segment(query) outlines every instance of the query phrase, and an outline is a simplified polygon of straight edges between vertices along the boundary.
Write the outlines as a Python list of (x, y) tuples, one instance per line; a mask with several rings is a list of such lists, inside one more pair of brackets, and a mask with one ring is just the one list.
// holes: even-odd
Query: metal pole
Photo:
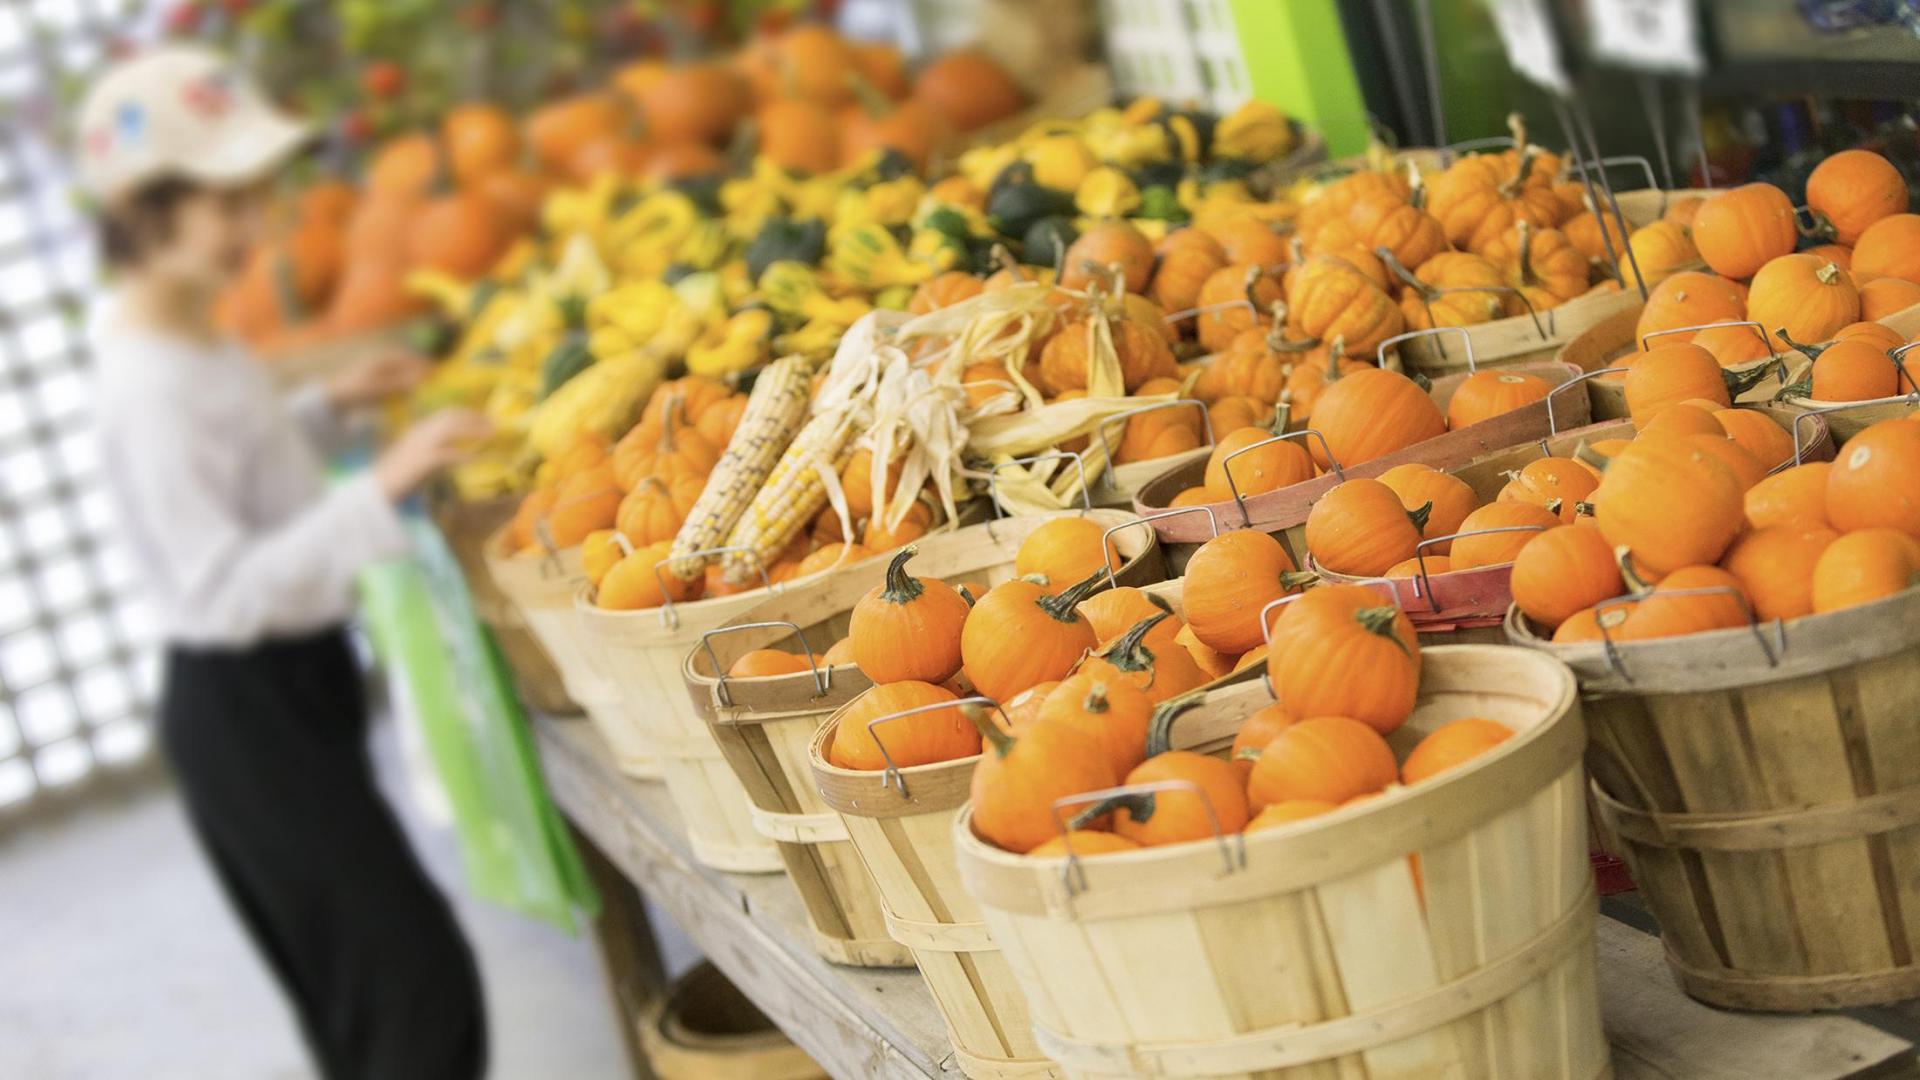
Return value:
[(1714, 187), (1710, 162), (1708, 158), (1701, 115), (1702, 107), (1702, 97), (1699, 84), (1692, 81), (1682, 82), (1683, 110), (1691, 126), (1701, 177), (1701, 186), (1709, 190)]
[[(1556, 96), (1549, 96), (1574, 168), (1585, 186), (1588, 201), (1599, 225), (1603, 248), (1613, 277), (1624, 289), (1625, 283), (1619, 261), (1615, 253), (1597, 189), (1586, 163), (1586, 156), (1580, 146), (1568, 117), (1565, 101)], [(1596, 161), (1594, 169), (1602, 168)], [(1626, 239), (1622, 225), (1622, 240)]]
[(1642, 98), (1649, 120), (1656, 147), (1663, 180), (1666, 190), (1671, 191), (1676, 187), (1669, 150), (1664, 104), (1658, 77), (1652, 74), (1642, 74), (1638, 80)]
[[(1603, 166), (1599, 164), (1601, 157), (1591, 118), (1584, 105), (1576, 99), (1572, 106), (1573, 115), (1577, 124), (1581, 127), (1587, 149), (1596, 165), (1597, 179), (1606, 197), (1609, 210), (1620, 225), (1622, 238), (1629, 265), (1635, 276), (1637, 288), (1644, 302), (1648, 297), (1648, 289), (1629, 243), (1629, 230)], [(1604, 239), (1606, 234), (1603, 228), (1602, 233)]]
[(1439, 149), (1442, 163), (1446, 165), (1448, 140), (1439, 66), (1439, 56), (1434, 27), (1431, 0), (1417, 0), (1416, 11), (1421, 40), (1435, 147)]

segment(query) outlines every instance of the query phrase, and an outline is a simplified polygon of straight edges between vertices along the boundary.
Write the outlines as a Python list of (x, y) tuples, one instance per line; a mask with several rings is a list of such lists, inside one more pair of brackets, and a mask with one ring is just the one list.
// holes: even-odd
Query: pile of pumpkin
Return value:
[(1791, 465), (1792, 437), (1757, 410), (1725, 408), (1725, 393), (1709, 400), (1689, 395), (1725, 384), (1706, 350), (1684, 343), (1650, 350), (1628, 374), (1630, 392), (1637, 390), (1634, 436), (1582, 445), (1571, 460), (1548, 458), (1534, 464), (1571, 477), (1582, 467), (1596, 474), (1570, 490), (1588, 488), (1567, 524), (1555, 521), (1513, 549), (1511, 587), (1515, 605), (1558, 642), (1662, 638), (1836, 611), (1889, 596), (1920, 582), (1920, 513), (1907, 493), (1920, 458), (1920, 422), (1899, 418), (1875, 424), (1845, 443), (1836, 461)]
[(373, 149), (360, 184), (326, 179), (289, 201), (272, 239), (256, 250), (248, 271), (223, 302), (226, 325), (264, 353), (388, 327), (426, 312), (428, 297), (487, 274), (541, 220), (546, 196), (556, 188), (586, 185), (607, 174), (654, 184), (689, 183), (731, 172), (728, 149), (749, 128), (753, 151), (782, 168), (810, 174), (840, 169), (879, 149), (893, 150), (923, 169), (932, 150), (948, 137), (1013, 114), (1025, 105), (1025, 94), (1000, 67), (977, 53), (961, 51), (936, 58), (914, 74), (893, 46), (845, 40), (828, 28), (809, 24), (757, 37), (732, 58), (693, 62), (637, 61), (617, 71), (606, 87), (547, 103), (520, 120), (496, 105), (474, 101), (454, 107), (432, 128), (400, 133)]
[[(1807, 186), (1810, 239), (1824, 241), (1797, 252), (1803, 234), (1791, 199), (1773, 184), (1754, 183), (1706, 197), (1675, 199), (1660, 226), (1690, 238), (1709, 270), (1679, 272), (1654, 287), (1636, 328), (1636, 343), (1656, 333), (1650, 344), (1688, 342), (1707, 350), (1723, 367), (1743, 367), (1797, 350), (1812, 361), (1787, 394), (1834, 402), (1865, 400), (1907, 392), (1914, 386), (1884, 354), (1903, 343), (1896, 334), (1876, 349), (1880, 335), (1862, 327), (1920, 303), (1920, 215), (1908, 213), (1909, 191), (1898, 170), (1879, 154), (1856, 148), (1827, 157), (1810, 175)], [(1742, 321), (1759, 324), (1674, 333), (1683, 328)], [(1865, 342), (1821, 350), (1817, 343), (1856, 338)], [(1629, 365), (1639, 362), (1636, 352), (1615, 363)]]
[[(1208, 679), (1200, 658), (1221, 658), (1191, 635), (1216, 629), (1230, 598), (1207, 594), (1208, 579), (1189, 573), (1184, 597), (1196, 621), (1186, 626), (1138, 589), (1097, 590), (1105, 576), (1098, 527), (1078, 518), (1059, 518), (1032, 534), (1017, 555), (1016, 569), (1030, 571), (979, 596), (906, 571), (912, 548), (894, 557), (885, 584), (869, 592), (852, 612), (850, 634), (825, 654), (822, 663), (854, 663), (875, 685), (841, 712), (827, 758), (840, 768), (875, 771), (978, 758), (972, 781), (974, 826), (982, 836), (1008, 850), (1040, 856), (1105, 852), (1212, 839), (1219, 832), (1275, 828), (1426, 780), (1499, 744), (1512, 732), (1491, 720), (1461, 719), (1433, 732), (1399, 763), (1383, 737), (1400, 726), (1413, 710), (1420, 669), (1419, 643), (1404, 615), (1364, 588), (1329, 586), (1312, 590), (1285, 608), (1273, 627), (1274, 650), (1266, 665), (1279, 701), (1249, 715), (1225, 758), (1172, 749), (1172, 727)], [(808, 660), (779, 650), (758, 650), (735, 661), (729, 675), (748, 678), (806, 671)], [(1114, 786), (1191, 783), (1086, 804), (1063, 834), (1054, 803)], [(991, 716), (961, 701), (965, 694), (1000, 702)], [(1064, 589), (1060, 582), (1086, 568), (1089, 553), (1096, 569)], [(1269, 535), (1230, 533), (1277, 546)]]

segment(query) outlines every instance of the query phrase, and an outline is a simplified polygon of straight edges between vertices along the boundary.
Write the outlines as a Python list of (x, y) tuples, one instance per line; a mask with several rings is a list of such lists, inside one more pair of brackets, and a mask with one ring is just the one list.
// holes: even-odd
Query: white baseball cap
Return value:
[(154, 180), (172, 176), (220, 186), (244, 186), (273, 174), (311, 137), (311, 127), (273, 106), (256, 84), (215, 51), (199, 46), (171, 44), (151, 49), (113, 66), (89, 89), (80, 109), (76, 143), (79, 178), (84, 189), (101, 202), (111, 202)]

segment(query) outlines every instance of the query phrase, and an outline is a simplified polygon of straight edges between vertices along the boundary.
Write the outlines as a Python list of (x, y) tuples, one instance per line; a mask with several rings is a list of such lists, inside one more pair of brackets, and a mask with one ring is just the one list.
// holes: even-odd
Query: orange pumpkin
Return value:
[(975, 723), (988, 743), (971, 778), (972, 826), (978, 835), (1008, 851), (1026, 853), (1057, 836), (1060, 831), (1054, 808), (1058, 800), (1114, 786), (1119, 779), (1097, 744), (1077, 728), (1036, 722), (1013, 736), (1003, 733), (980, 717)]
[(726, 670), (729, 678), (754, 678), (769, 677), (806, 672), (813, 670), (807, 659), (797, 654), (775, 649), (757, 649), (743, 654)]
[(1558, 627), (1575, 613), (1623, 593), (1626, 588), (1610, 545), (1594, 528), (1563, 526), (1529, 537), (1514, 558), (1510, 587), (1515, 604), (1530, 618), (1547, 627)]
[(1400, 768), (1401, 783), (1412, 785), (1425, 781), (1440, 773), (1457, 767), (1490, 751), (1513, 735), (1512, 729), (1495, 721), (1482, 718), (1464, 718), (1446, 723), (1429, 734), (1418, 743)]
[[(1745, 319), (1748, 291), (1741, 283), (1698, 271), (1682, 271), (1654, 286), (1635, 328), (1635, 343), (1655, 332)], [(1687, 341), (1686, 335), (1671, 335), (1653, 339), (1661, 344)]]
[(1247, 427), (1219, 437), (1206, 465), (1204, 486), (1226, 498), (1234, 491), (1243, 497), (1275, 490), (1310, 480), (1315, 474), (1314, 461), (1299, 439), (1271, 442), (1275, 434), (1263, 428)]
[(1829, 462), (1811, 462), (1790, 468), (1768, 477), (1747, 490), (1743, 498), (1743, 510), (1748, 526), (1754, 529), (1784, 526), (1806, 528), (1827, 526), (1826, 485), (1832, 466)]
[(869, 591), (855, 606), (850, 617), (849, 634), (854, 661), (875, 684), (913, 680), (938, 684), (952, 678), (962, 668), (960, 637), (971, 608), (955, 589), (938, 579), (914, 577), (907, 572), (906, 563), (918, 552), (909, 544), (890, 561), (884, 584)]
[(917, 286), (909, 299), (907, 309), (910, 314), (921, 315), (971, 299), (982, 292), (983, 280), (974, 274), (956, 270), (938, 274)]
[[(1097, 592), (1079, 606), (1079, 612), (1088, 619), (1097, 640), (1105, 642), (1118, 637), (1139, 623), (1156, 615), (1170, 612), (1163, 601), (1131, 586), (1122, 586)], [(1179, 619), (1171, 617), (1151, 629), (1143, 640), (1151, 647), (1158, 650), (1178, 647), (1177, 637), (1186, 626)]]
[(1448, 427), (1455, 430), (1493, 418), (1545, 399), (1553, 387), (1545, 380), (1529, 373), (1487, 369), (1470, 374), (1455, 390), (1449, 401), (1447, 412)]
[(1751, 282), (1748, 301), (1748, 317), (1784, 341), (1823, 341), (1860, 317), (1860, 299), (1849, 274), (1835, 264), (1812, 254), (1795, 254), (1773, 259), (1760, 269)]
[(1807, 205), (1834, 240), (1841, 244), (1854, 245), (1869, 227), (1884, 218), (1907, 210), (1909, 200), (1906, 182), (1897, 169), (1881, 155), (1869, 150), (1851, 149), (1828, 156), (1809, 175), (1806, 186)]
[(1426, 207), (1441, 222), (1449, 242), (1461, 250), (1478, 252), (1520, 220), (1534, 227), (1549, 227), (1560, 220), (1561, 206), (1551, 187), (1551, 164), (1530, 146), (1516, 155), (1470, 155), (1457, 161), (1430, 184)]
[(696, 477), (678, 477), (666, 479), (656, 476), (646, 476), (623, 497), (616, 512), (615, 528), (635, 544), (646, 545), (674, 538), (704, 490), (704, 480)]
[(612, 94), (590, 93), (556, 101), (540, 107), (528, 116), (522, 129), (526, 142), (539, 164), (550, 174), (569, 175), (580, 152), (590, 145), (620, 135), (626, 124), (625, 109)]
[(1339, 805), (1330, 801), (1313, 799), (1291, 799), (1268, 804), (1250, 820), (1243, 831), (1248, 834), (1278, 828), (1339, 810)]
[(1751, 183), (1710, 196), (1696, 214), (1692, 226), (1695, 243), (1708, 266), (1717, 273), (1730, 278), (1751, 278), (1771, 260), (1794, 252), (1798, 238), (1793, 204), (1783, 191), (1771, 184)]
[(1629, 238), (1628, 243), (1632, 258), (1647, 284), (1651, 286), (1699, 262), (1699, 253), (1693, 242), (1690, 230), (1685, 226), (1664, 220), (1654, 222), (1635, 230)]
[(1309, 446), (1317, 464), (1324, 469), (1332, 467), (1329, 457), (1350, 468), (1446, 433), (1446, 420), (1429, 395), (1406, 376), (1379, 368), (1346, 374), (1325, 391), (1314, 405), (1313, 422), (1325, 439), (1325, 448), (1316, 440)]
[(1059, 724), (1076, 729), (1098, 745), (1116, 775), (1124, 775), (1146, 757), (1147, 736), (1155, 705), (1145, 692), (1126, 679), (1110, 679), (1101, 674), (1082, 672), (1066, 678), (1046, 697), (1034, 721), (1038, 724)]
[(1920, 284), (1902, 278), (1882, 276), (1859, 282), (1860, 318), (1864, 320), (1880, 320), (1914, 306), (1920, 303)]
[(1050, 593), (1042, 586), (1020, 578), (1004, 582), (988, 590), (973, 607), (962, 630), (961, 645), (964, 672), (969, 682), (987, 697), (1002, 701), (1037, 683), (1065, 678), (1085, 653), (1097, 646), (1090, 623), (1075, 608), (1106, 578), (1104, 573), (1090, 577), (1060, 592)]
[(1194, 700), (1163, 704), (1153, 713), (1146, 740), (1146, 759), (1126, 774), (1124, 785), (1146, 788), (1164, 784), (1162, 789), (1126, 794), (1114, 800), (1114, 830), (1145, 847), (1203, 840), (1243, 829), (1250, 816), (1243, 780), (1230, 762), (1197, 752), (1171, 750), (1171, 727), (1180, 712), (1197, 704)]
[(1920, 537), (1920, 499), (1911, 495), (1914, 476), (1920, 476), (1920, 424), (1896, 418), (1876, 423), (1854, 436), (1841, 449), (1828, 476), (1826, 496), (1827, 513), (1832, 527), (1842, 532), (1879, 527), (1897, 528), (1912, 536)]
[(816, 175), (831, 172), (840, 163), (839, 142), (840, 125), (830, 110), (817, 102), (799, 98), (782, 98), (764, 103), (755, 116), (760, 153), (782, 168), (806, 174)]
[(1254, 530), (1234, 530), (1209, 540), (1194, 553), (1186, 568), (1182, 605), (1189, 626), (1199, 641), (1220, 652), (1237, 655), (1261, 645), (1265, 639), (1259, 613), (1267, 604), (1298, 589), (1298, 571), (1288, 553), (1272, 535)]
[(1417, 267), (1448, 248), (1445, 230), (1439, 220), (1424, 210), (1398, 199), (1373, 198), (1357, 201), (1347, 215), (1346, 222), (1352, 229), (1356, 240), (1365, 250), (1372, 251), (1384, 248), (1404, 267)]
[(1559, 527), (1563, 521), (1556, 513), (1531, 503), (1497, 501), (1474, 511), (1461, 525), (1462, 534), (1497, 529), (1519, 529), (1511, 532), (1486, 532), (1483, 536), (1462, 535), (1452, 543), (1450, 555), (1452, 568), (1457, 571), (1512, 562), (1523, 547), (1542, 533)]
[(1204, 310), (1195, 319), (1196, 334), (1202, 347), (1215, 352), (1228, 348), (1239, 333), (1259, 322), (1275, 303), (1283, 299), (1280, 278), (1256, 265), (1231, 263), (1216, 271), (1207, 278), (1199, 293), (1196, 306)]
[(1323, 716), (1302, 720), (1284, 729), (1258, 753), (1248, 781), (1248, 800), (1254, 810), (1293, 800), (1314, 800), (1337, 805), (1355, 797), (1380, 791), (1398, 779), (1398, 766), (1385, 740), (1370, 726), (1342, 716)]
[(1028, 858), (1063, 858), (1069, 856), (1084, 858), (1126, 851), (1139, 850), (1142, 845), (1114, 833), (1094, 830), (1071, 829), (1046, 841), (1026, 853)]
[(479, 193), (456, 191), (420, 204), (408, 232), (409, 262), (413, 268), (439, 271), (464, 280), (477, 279), (491, 269), (512, 239), (500, 229), (500, 220), (488, 199)]
[(1686, 566), (1716, 562), (1744, 523), (1741, 481), (1727, 464), (1684, 438), (1659, 438), (1644, 435), (1614, 455), (1594, 496), (1597, 524), (1610, 545), (1628, 547), (1636, 563), (1659, 576)]
[(1187, 650), (1176, 643), (1175, 647), (1156, 651), (1145, 646), (1145, 639), (1159, 626), (1174, 621), (1171, 613), (1157, 612), (1141, 621), (1082, 661), (1078, 672), (1103, 678), (1111, 682), (1128, 682), (1147, 693), (1151, 700), (1157, 703), (1199, 688), (1210, 680)]
[(1689, 566), (1670, 573), (1647, 594), (1638, 598), (1612, 635), (1620, 640), (1642, 640), (1674, 637), (1713, 630), (1747, 626), (1749, 622), (1749, 607), (1740, 581), (1727, 571), (1714, 566)]
[(983, 54), (969, 50), (954, 50), (941, 55), (923, 68), (914, 83), (913, 96), (927, 104), (943, 117), (953, 130), (964, 133), (1016, 114), (1026, 105), (1026, 96), (1003, 68)]
[(1920, 583), (1920, 542), (1902, 530), (1890, 528), (1868, 528), (1850, 532), (1831, 541), (1823, 550), (1813, 570), (1811, 585), (1811, 611), (1825, 613), (1867, 603), (1902, 592)]
[(1751, 600), (1756, 617), (1761, 620), (1797, 618), (1813, 612), (1813, 574), (1823, 552), (1839, 535), (1826, 527), (1778, 526), (1751, 531), (1735, 542), (1723, 559), (1723, 568), (1736, 577)]
[[(1566, 458), (1547, 457), (1535, 460), (1516, 472), (1496, 497), (1497, 501), (1524, 503), (1544, 509), (1566, 523), (1572, 523), (1598, 485), (1600, 479), (1579, 462)], [(1683, 408), (1675, 405), (1668, 412)]]
[(856, 58), (851, 46), (828, 26), (802, 23), (789, 29), (776, 41), (773, 62), (781, 92), (787, 96), (835, 108), (846, 102), (853, 95), (847, 75), (856, 68)]
[(1900, 368), (1890, 358), (1885, 350), (1863, 340), (1851, 339), (1838, 341), (1820, 350), (1812, 366), (1811, 398), (1825, 402), (1853, 402), (1893, 396), (1901, 392)]
[(1463, 252), (1446, 252), (1431, 259), (1416, 270), (1401, 295), (1399, 304), (1407, 329), (1473, 326), (1502, 318), (1507, 312), (1510, 289), (1499, 268), (1479, 255)]
[(1626, 403), (1636, 427), (1643, 427), (1658, 413), (1673, 404), (1698, 399), (1712, 402), (1722, 407), (1731, 407), (1732, 400), (1723, 370), (1710, 353), (1695, 345), (1685, 342), (1655, 345), (1637, 358), (1625, 376)]
[(1375, 479), (1351, 479), (1335, 487), (1311, 506), (1305, 527), (1305, 542), (1316, 564), (1336, 574), (1367, 577), (1379, 576), (1392, 566), (1415, 555), (1429, 507), (1406, 509), (1393, 489)]
[(1104, 582), (1106, 570), (1120, 570), (1122, 560), (1112, 540), (1105, 537), (1101, 523), (1073, 514), (1050, 519), (1035, 529), (1022, 541), (1016, 552), (1015, 571), (1018, 576), (1044, 579), (1043, 590), (1050, 595), (1062, 593), (1077, 582), (1097, 573)]
[[(1148, 295), (1169, 312), (1184, 312), (1197, 306), (1200, 292), (1208, 277), (1228, 264), (1226, 256), (1217, 243), (1195, 229), (1184, 229), (1180, 233), (1191, 233), (1204, 239), (1206, 243), (1181, 243), (1162, 250), (1148, 287)], [(1180, 325), (1185, 327), (1189, 321), (1182, 319)]]
[(1208, 232), (1219, 244), (1227, 263), (1256, 266), (1266, 270), (1276, 270), (1284, 267), (1291, 259), (1287, 240), (1264, 221), (1249, 215), (1233, 217), (1208, 227)]
[(1340, 338), (1350, 352), (1363, 356), (1372, 354), (1379, 345), (1406, 328), (1402, 314), (1376, 282), (1344, 259), (1333, 256), (1317, 256), (1305, 262), (1291, 278), (1287, 294), (1287, 321), (1290, 329), (1307, 338), (1325, 341)]
[(422, 132), (413, 132), (391, 138), (378, 149), (368, 164), (365, 183), (369, 195), (377, 199), (412, 199), (424, 196), (431, 190), (442, 171), (440, 146), (433, 136)]
[(1136, 227), (1124, 220), (1105, 220), (1094, 225), (1081, 234), (1067, 250), (1059, 282), (1063, 288), (1084, 290), (1097, 281), (1108, 291), (1112, 291), (1116, 280), (1114, 268), (1119, 267), (1118, 280), (1123, 281), (1127, 292), (1144, 293), (1153, 270), (1155, 256), (1152, 245)]
[(1420, 650), (1412, 625), (1399, 607), (1381, 604), (1381, 595), (1368, 587), (1333, 585), (1311, 589), (1285, 607), (1274, 625), (1266, 666), (1277, 697), (1297, 716), (1349, 716), (1385, 734), (1397, 729), (1412, 711), (1421, 668)]
[(520, 156), (519, 131), (511, 115), (496, 105), (475, 102), (456, 106), (447, 112), (441, 121), (441, 140), (446, 152), (448, 168), (455, 182), (464, 186), (476, 184), (488, 175), (512, 169)]
[(1920, 214), (1897, 213), (1876, 221), (1864, 231), (1855, 247), (1853, 261), (1853, 272), (1861, 278), (1877, 276), (1895, 277), (1909, 282), (1920, 283)]
[(697, 593), (698, 581), (686, 582), (672, 574), (660, 572), (658, 568), (671, 556), (671, 542), (664, 542), (637, 549), (626, 555), (605, 574), (595, 591), (594, 598), (597, 607), (608, 610), (636, 610), (660, 607), (669, 600), (677, 603), (692, 599)]
[(734, 126), (748, 107), (748, 90), (740, 76), (722, 64), (710, 61), (675, 63), (664, 68), (657, 77), (647, 80), (634, 96), (648, 138), (657, 143), (722, 144), (731, 136)]
[(874, 685), (845, 707), (837, 722), (828, 752), (829, 761), (840, 768), (875, 772), (891, 765), (900, 768), (963, 759), (981, 752), (980, 736), (959, 708), (934, 709), (905, 716), (894, 716), (909, 710), (957, 701), (956, 695), (945, 688), (917, 680)]
[[(1376, 478), (1395, 492), (1404, 508), (1410, 513), (1427, 507), (1420, 538), (1427, 541), (1459, 532), (1461, 522), (1479, 505), (1479, 499), (1471, 486), (1457, 477), (1420, 463), (1408, 463), (1391, 468)], [(1450, 550), (1450, 541), (1429, 546), (1428, 552), (1443, 555)]]

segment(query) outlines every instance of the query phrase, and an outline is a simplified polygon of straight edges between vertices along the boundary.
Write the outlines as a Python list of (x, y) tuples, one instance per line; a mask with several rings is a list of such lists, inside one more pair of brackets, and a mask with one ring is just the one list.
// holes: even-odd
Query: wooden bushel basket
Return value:
[(897, 787), (887, 773), (846, 770), (831, 764), (826, 755), (837, 728), (838, 713), (814, 734), (807, 753), (817, 788), (825, 803), (837, 811), (880, 896), (891, 936), (910, 948), (946, 1025), (958, 1065), (972, 1080), (1036, 1080), (1063, 1076), (1035, 1044), (1025, 998), (958, 878), (953, 849), (953, 820), (968, 796), (971, 775), (979, 756), (899, 770)]
[[(890, 936), (877, 896), (837, 814), (819, 796), (807, 757), (808, 742), (827, 717), (872, 685), (852, 663), (810, 672), (752, 679), (717, 678), (745, 650), (791, 647), (796, 636), (816, 658), (847, 632), (852, 608), (868, 591), (883, 584), (892, 552), (827, 575), (788, 585), (706, 635), (685, 657), (682, 675), (696, 711), (706, 720), (726, 761), (748, 793), (757, 829), (777, 844), (782, 860), (806, 906), (817, 949), (830, 961), (863, 966), (912, 965), (910, 953)], [(1013, 561), (1021, 540), (1054, 515), (1016, 518), (923, 537), (908, 568), (914, 575), (982, 588), (1013, 578)], [(1124, 563), (1115, 578), (1122, 584), (1148, 585), (1165, 575), (1157, 544), (1149, 529), (1115, 531), (1112, 540)], [(1132, 515), (1098, 510), (1092, 516), (1111, 527)]]
[(485, 544), (484, 555), (491, 578), (518, 613), (524, 625), (556, 667), (565, 695), (581, 706), (614, 753), (618, 768), (631, 775), (650, 777), (659, 775), (649, 747), (634, 726), (626, 721), (619, 687), (604, 677), (594, 662), (594, 647), (572, 612), (574, 593), (586, 583), (579, 546), (532, 557), (504, 555), (504, 528)]
[[(1360, 578), (1331, 573), (1309, 560), (1307, 567), (1333, 583), (1368, 585), (1390, 596), (1408, 615), (1424, 644), (1502, 643), (1508, 639), (1504, 628), (1511, 605), (1511, 563), (1397, 579)], [(1613, 420), (1554, 434), (1541, 442), (1523, 444), (1446, 471), (1470, 484), (1482, 504), (1494, 501), (1513, 473), (1543, 456), (1566, 456), (1582, 443), (1611, 438), (1631, 438), (1635, 430), (1630, 420)], [(1822, 419), (1801, 417), (1784, 405), (1743, 406), (1761, 412), (1800, 439), (1802, 460), (1832, 460), (1836, 449)], [(1448, 538), (1434, 538), (1419, 545), (1423, 548)]]
[[(1027, 995), (1040, 1047), (1075, 1077), (1404, 1078), (1455, 1077), (1591, 1080), (1611, 1073), (1598, 1011), (1593, 934), (1596, 900), (1589, 866), (1581, 754), (1586, 739), (1574, 682), (1563, 665), (1501, 646), (1441, 646), (1425, 653), (1418, 708), (1390, 742), (1401, 759), (1424, 734), (1449, 721), (1475, 715), (1514, 728), (1514, 736), (1482, 757), (1418, 785), (1280, 829), (1081, 859), (1034, 859), (1005, 852), (975, 837), (965, 810), (953, 826), (959, 874)], [(1216, 691), (1182, 720), (1223, 738), (1271, 698), (1261, 685)]]
[(461, 567), (477, 617), (490, 630), (523, 700), (534, 709), (552, 715), (579, 714), (582, 710), (567, 693), (556, 665), (533, 636), (516, 605), (500, 590), (487, 559), (488, 544), (496, 532), (511, 518), (520, 500), (509, 496), (481, 502), (463, 501), (437, 488), (428, 500), (429, 513)]
[(1593, 742), (1589, 754), (1596, 804), (1660, 925), (1670, 966), (1688, 995), (1725, 1007), (1785, 1011), (1848, 1007), (1920, 996), (1920, 968), (1911, 951), (1920, 927), (1920, 656), (1920, 591), (1910, 590), (1860, 607), (1778, 623), (1652, 641), (1556, 645), (1541, 638), (1516, 609), (1507, 623), (1511, 640), (1569, 663), (1580, 681)]
[[(1473, 342), (1475, 362), (1483, 366), (1504, 367), (1553, 361), (1563, 347), (1587, 329), (1627, 308), (1640, 306), (1637, 291), (1600, 287), (1553, 308), (1465, 327)], [(1401, 357), (1406, 368), (1435, 379), (1467, 371), (1468, 361), (1462, 350), (1442, 337), (1419, 337), (1403, 343)]]
[(825, 1080), (827, 1074), (805, 1052), (791, 1042), (762, 1012), (712, 964), (704, 961), (685, 973), (638, 1021), (638, 1035), (653, 1075), (662, 1080)]
[[(1561, 428), (1582, 426), (1588, 420), (1586, 395), (1563, 393), (1366, 462), (1332, 471), (1305, 482), (1235, 500), (1206, 504), (1222, 529), (1249, 527), (1276, 533), (1298, 565), (1305, 560), (1303, 529), (1311, 505), (1346, 478), (1376, 477), (1397, 465), (1416, 461), (1441, 470), (1468, 463), (1484, 455), (1548, 436), (1556, 422)], [(1142, 517), (1160, 514), (1182, 490), (1201, 484), (1206, 463), (1202, 461), (1170, 469), (1141, 490), (1134, 503)], [(1157, 517), (1154, 524), (1163, 544), (1199, 544), (1212, 537), (1208, 522), (1194, 515)], [(1558, 386), (1572, 381), (1581, 372), (1566, 364), (1551, 363), (1511, 369), (1539, 376)], [(1453, 392), (1469, 375), (1464, 372), (1436, 380), (1430, 393), (1444, 414)], [(1309, 429), (1288, 434), (1287, 438), (1318, 439), (1318, 432)]]

